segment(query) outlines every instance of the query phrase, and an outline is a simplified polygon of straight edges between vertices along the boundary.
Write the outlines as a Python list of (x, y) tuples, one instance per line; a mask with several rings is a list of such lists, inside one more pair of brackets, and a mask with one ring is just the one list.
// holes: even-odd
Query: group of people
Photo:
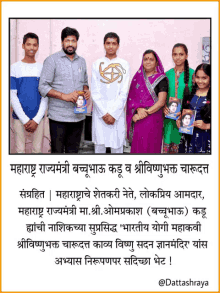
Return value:
[[(92, 69), (91, 90), (89, 88), (87, 71), (85, 59), (77, 55), (76, 51), (79, 34), (76, 29), (67, 27), (62, 30), (61, 37), (62, 50), (46, 58), (43, 66), (35, 61), (35, 56), (39, 46), (39, 37), (33, 33), (26, 34), (23, 39), (24, 59), (12, 65), (11, 70), (11, 102), (13, 113), (16, 153), (25, 153), (25, 139), (27, 134), (33, 134), (33, 153), (41, 153), (43, 134), (43, 118), (48, 107), (48, 113), (51, 141), (51, 153), (77, 153), (79, 149), (85, 114), (74, 112), (78, 97), (83, 94), (85, 100), (92, 99), (93, 104), (92, 121), (92, 140), (95, 146), (95, 153), (105, 153), (107, 148), (111, 148), (111, 153), (123, 153), (123, 147), (126, 142), (126, 128), (128, 140), (131, 144), (131, 153), (211, 153), (211, 68), (209, 64), (200, 64), (195, 71), (188, 66), (188, 48), (182, 43), (175, 44), (171, 55), (176, 66), (165, 73), (161, 60), (155, 51), (149, 50), (144, 52), (141, 66), (134, 76), (129, 89), (130, 73), (129, 62), (116, 56), (120, 41), (118, 34), (111, 32), (105, 35), (104, 40), (105, 57), (99, 59), (93, 63)], [(189, 113), (183, 114), (186, 109), (196, 111), (196, 116), (193, 124), (194, 130), (192, 135), (179, 132), (183, 122), (188, 119)], [(176, 114), (177, 119), (164, 118), (170, 113), (175, 113), (179, 99), (183, 102), (180, 111)]]

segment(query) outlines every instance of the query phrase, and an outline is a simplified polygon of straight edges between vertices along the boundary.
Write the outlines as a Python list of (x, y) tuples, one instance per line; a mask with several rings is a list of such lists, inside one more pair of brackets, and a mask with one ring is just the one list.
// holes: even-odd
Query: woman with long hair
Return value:
[[(194, 71), (193, 69), (189, 68), (188, 59), (187, 61), (188, 55), (188, 50), (185, 44), (178, 43), (173, 46), (172, 52), (172, 57), (175, 64), (175, 67), (166, 72), (166, 75), (169, 81), (169, 85), (167, 99), (167, 105), (164, 106), (164, 115), (166, 115), (170, 112), (167, 106), (169, 102), (169, 97), (174, 97), (182, 100), (184, 95), (188, 95), (192, 88), (192, 78)], [(164, 118), (164, 130), (163, 149), (163, 153), (178, 153), (178, 147), (180, 142), (181, 136), (181, 132), (180, 134), (178, 128), (176, 125), (176, 121), (172, 119)]]
[[(196, 68), (195, 75), (195, 83), (192, 89), (192, 93), (188, 96), (188, 95), (184, 96), (182, 107), (183, 109), (187, 109), (196, 110), (196, 116), (195, 118), (193, 135), (183, 134), (179, 146), (179, 153), (211, 153), (211, 65), (207, 64), (201, 64)], [(180, 127), (181, 114), (179, 118), (176, 122), (177, 126)]]

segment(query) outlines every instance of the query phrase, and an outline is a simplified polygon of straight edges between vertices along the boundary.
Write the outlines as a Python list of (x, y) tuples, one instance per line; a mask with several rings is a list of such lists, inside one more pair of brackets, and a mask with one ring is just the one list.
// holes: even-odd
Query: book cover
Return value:
[(169, 114), (164, 117), (175, 120), (177, 120), (178, 116), (177, 115), (179, 111), (180, 113), (181, 108), (182, 100), (178, 99), (174, 97), (170, 97), (169, 100), (169, 101), (167, 106), (169, 110)]
[(85, 98), (84, 97), (84, 92), (82, 91), (78, 91), (78, 95), (79, 94), (78, 98), (74, 107), (74, 113), (77, 114), (86, 114), (87, 112), (87, 102)]
[(195, 110), (183, 109), (181, 120), (181, 127), (179, 128), (179, 132), (188, 134), (193, 135), (193, 132), (194, 128), (193, 124), (195, 120), (196, 115), (196, 111)]

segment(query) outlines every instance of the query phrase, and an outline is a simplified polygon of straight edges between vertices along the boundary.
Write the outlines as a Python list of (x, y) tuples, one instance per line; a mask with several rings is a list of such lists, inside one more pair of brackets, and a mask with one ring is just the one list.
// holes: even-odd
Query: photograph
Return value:
[[(175, 120), (177, 120), (178, 116), (180, 115), (181, 105), (182, 100), (178, 99), (174, 97), (170, 97), (169, 100), (167, 107), (168, 107), (169, 111), (169, 113), (164, 117), (169, 118)], [(180, 113), (179, 114), (179, 115), (176, 114)]]
[(219, 3), (215, 1), (184, 2), (180, 1), (75, 1), (63, 2), (55, 1), (19, 2), (2, 1), (2, 134), (2, 239), (2, 292), (217, 292), (219, 288), (219, 225), (218, 221), (219, 207), (219, 101), (218, 96), (219, 72)]
[[(129, 19), (55, 19), (10, 19), (10, 150), (10, 154), (102, 154), (150, 154), (211, 153), (211, 68), (208, 83), (202, 86), (199, 74), (206, 71), (205, 66), (210, 66), (210, 18), (179, 19), (153, 19), (149, 18)], [(196, 111), (194, 128), (206, 142), (205, 146), (192, 141), (193, 148), (187, 149), (182, 147), (186, 138), (179, 130), (178, 119), (183, 110), (191, 107)], [(201, 67), (196, 74), (195, 70), (199, 63)], [(199, 100), (193, 105), (198, 93)], [(205, 103), (203, 97), (207, 98), (208, 107)], [(150, 28), (146, 34), (144, 27)], [(83, 92), (83, 100), (80, 96), (79, 92)]]
[(196, 111), (183, 109), (181, 119), (180, 125), (179, 132), (188, 134), (193, 135), (194, 125), (194, 123), (196, 115)]
[(77, 114), (83, 113), (86, 114), (87, 112), (87, 102), (85, 98), (84, 97), (85, 92), (83, 91), (78, 91), (78, 97), (76, 103), (76, 105), (74, 105), (74, 113)]

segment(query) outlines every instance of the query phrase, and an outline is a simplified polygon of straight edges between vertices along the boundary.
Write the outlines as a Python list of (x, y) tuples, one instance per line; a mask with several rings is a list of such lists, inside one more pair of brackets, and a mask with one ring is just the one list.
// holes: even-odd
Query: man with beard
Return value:
[(88, 77), (85, 59), (76, 54), (77, 42), (79, 38), (79, 34), (77, 30), (72, 28), (67, 27), (62, 30), (61, 37), (62, 50), (48, 57), (44, 62), (43, 68), (40, 79), (39, 90), (43, 97), (48, 96), (49, 100), (48, 114), (49, 118), (51, 141), (51, 153), (78, 153), (83, 126), (83, 121), (85, 118), (85, 114), (74, 114), (74, 105), (77, 101), (78, 95), (77, 91), (85, 90), (85, 98), (90, 99), (90, 93), (88, 85)]

